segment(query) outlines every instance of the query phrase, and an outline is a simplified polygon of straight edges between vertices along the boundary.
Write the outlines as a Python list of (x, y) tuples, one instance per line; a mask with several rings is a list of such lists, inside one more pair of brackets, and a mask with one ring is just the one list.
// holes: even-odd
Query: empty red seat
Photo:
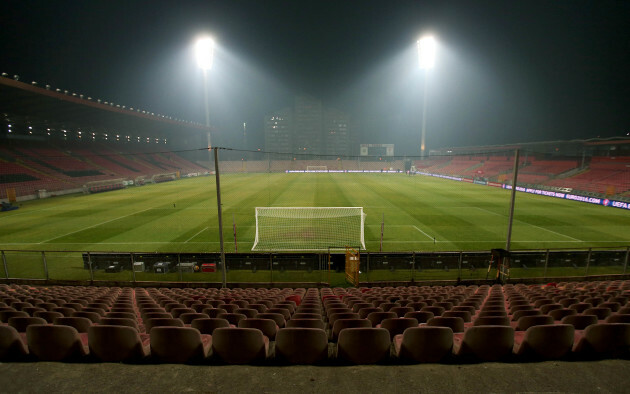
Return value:
[(603, 323), (601, 324), (594, 324), (586, 327), (582, 336), (575, 342), (573, 351), (578, 354), (585, 357), (608, 358), (627, 357), (630, 353), (630, 324), (626, 323)]
[(37, 317), (10, 317), (8, 323), (8, 325), (15, 328), (20, 333), (26, 332), (27, 326), (35, 324), (47, 324), (47, 321), (45, 319)]
[(268, 338), (264, 336), (260, 330), (252, 328), (216, 328), (213, 334), (212, 351), (214, 356), (229, 364), (240, 364), (259, 363), (265, 360), (267, 356), (269, 345)]
[(78, 361), (83, 359), (88, 353), (87, 346), (84, 345), (78, 332), (75, 328), (69, 326), (47, 325), (31, 325), (27, 327), (26, 333), (29, 351), (33, 355), (40, 361)]
[(312, 328), (316, 328), (325, 329), (326, 325), (320, 317), (315, 319), (311, 318), (294, 318), (286, 322), (286, 327), (293, 327)]
[(0, 361), (20, 361), (25, 359), (28, 355), (28, 350), (20, 335), (15, 328), (8, 326), (0, 325)]
[(191, 327), (199, 330), (201, 334), (205, 334), (212, 335), (215, 329), (220, 328), (225, 328), (230, 327), (230, 323), (226, 319), (218, 318), (199, 318), (201, 319), (196, 319), (191, 322)]
[(473, 323), (474, 326), (486, 326), (491, 325), (510, 326), (510, 319), (506, 316), (480, 316), (475, 319)]
[(597, 324), (598, 320), (596, 315), (586, 315), (577, 314), (571, 315), (566, 316), (561, 319), (562, 324), (569, 324), (573, 325), (576, 330), (583, 330), (590, 325)]
[(347, 328), (340, 331), (337, 346), (337, 353), (340, 360), (355, 364), (374, 364), (385, 360), (389, 357), (391, 342), (389, 333), (386, 329), (380, 328)]
[(427, 326), (432, 326), (447, 327), (451, 329), (453, 333), (459, 333), (464, 332), (464, 320), (460, 317), (437, 316), (432, 318), (427, 321)]
[(201, 362), (207, 357), (212, 341), (211, 336), (207, 335), (202, 336), (196, 328), (183, 327), (157, 326), (152, 328), (150, 332), (150, 345), (152, 358), (160, 362), (173, 363), (192, 363)]
[(405, 318), (415, 318), (418, 322), (419, 324), (424, 323), (425, 323), (429, 320), (435, 316), (432, 312), (424, 311), (415, 311), (413, 312), (409, 312), (404, 315)]
[(546, 315), (535, 315), (531, 316), (524, 316), (519, 319), (516, 325), (516, 331), (524, 331), (533, 326), (540, 325), (549, 325), (554, 323), (554, 319), (550, 316)]
[(521, 336), (517, 332), (515, 336), (514, 352), (516, 355), (528, 358), (549, 360), (556, 359), (560, 359), (568, 355), (571, 351), (573, 345), (574, 335), (574, 328), (572, 325), (562, 324), (555, 325), (552, 324), (548, 325), (538, 325), (529, 327)]
[(276, 337), (276, 347), (275, 345), (276, 356), (279, 360), (294, 364), (314, 364), (326, 360), (328, 356), (328, 339), (324, 330), (313, 328), (283, 328), (278, 331)]
[(422, 326), (406, 329), (403, 334), (397, 335), (394, 339), (394, 347), (396, 356), (402, 361), (409, 362), (423, 362), (432, 363), (444, 361), (451, 355), (453, 344), (453, 333), (451, 329), (447, 327)]
[(279, 329), (275, 321), (270, 319), (252, 318), (243, 319), (238, 322), (238, 327), (243, 328), (254, 328), (260, 330), (265, 336), (271, 340), (275, 340), (276, 335)]
[(391, 318), (397, 318), (396, 314), (392, 312), (373, 312), (368, 315), (367, 314), (367, 319), (371, 322), (373, 327), (375, 327), (382, 322), (382, 320), (388, 319)]
[(467, 329), (463, 335), (455, 335), (453, 351), (457, 356), (465, 358), (470, 358), (483, 361), (497, 361), (505, 358), (511, 355), (514, 342), (514, 328), (508, 326), (494, 325), (483, 325), (481, 326), (474, 326)]
[(102, 362), (136, 362), (144, 360), (149, 355), (149, 345), (142, 342), (140, 335), (137, 330), (131, 327), (118, 325), (99, 325), (97, 326), (91, 326), (88, 330), (88, 343), (91, 356)]

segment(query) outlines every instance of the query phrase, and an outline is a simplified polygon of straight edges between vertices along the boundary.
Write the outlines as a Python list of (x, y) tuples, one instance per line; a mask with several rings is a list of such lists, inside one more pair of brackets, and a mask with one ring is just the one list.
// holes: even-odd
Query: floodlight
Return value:
[(435, 61), (436, 44), (435, 39), (431, 36), (424, 36), (417, 41), (418, 48), (419, 62), (419, 67), (423, 69), (429, 69), (433, 68)]
[(198, 40), (195, 46), (195, 51), (197, 60), (199, 67), (205, 70), (208, 70), (212, 68), (213, 58), (214, 42), (210, 37), (206, 37)]

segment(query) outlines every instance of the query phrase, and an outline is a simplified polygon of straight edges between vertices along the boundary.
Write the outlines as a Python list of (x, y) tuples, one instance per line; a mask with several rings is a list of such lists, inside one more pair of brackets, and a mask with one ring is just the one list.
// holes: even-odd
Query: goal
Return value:
[(158, 183), (176, 180), (178, 177), (178, 173), (176, 172), (171, 172), (173, 173), (168, 173), (156, 174), (151, 178), (151, 182), (154, 183)]
[(252, 251), (302, 251), (325, 250), (332, 248), (344, 249), (346, 246), (359, 245), (365, 250), (364, 233), (365, 214), (362, 207), (256, 207), (256, 233)]
[(327, 166), (316, 166), (310, 165), (308, 166), (307, 167), (306, 172), (326, 172), (328, 171)]

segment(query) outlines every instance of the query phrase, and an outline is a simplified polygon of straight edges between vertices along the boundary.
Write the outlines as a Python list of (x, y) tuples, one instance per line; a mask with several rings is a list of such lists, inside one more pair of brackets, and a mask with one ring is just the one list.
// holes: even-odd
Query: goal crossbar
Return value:
[(362, 207), (256, 207), (256, 230), (253, 251), (309, 251), (326, 250), (330, 248), (344, 248), (349, 245), (361, 245), (365, 250), (364, 235), (365, 214)]
[(308, 165), (306, 169), (307, 172), (327, 172), (328, 170), (327, 166), (325, 165), (316, 166), (314, 165)]

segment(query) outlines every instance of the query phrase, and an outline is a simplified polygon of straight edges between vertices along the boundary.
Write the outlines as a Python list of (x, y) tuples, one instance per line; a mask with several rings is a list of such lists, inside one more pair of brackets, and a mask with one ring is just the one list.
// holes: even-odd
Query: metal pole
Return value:
[(42, 259), (45, 272), (45, 279), (47, 280), (49, 279), (49, 275), (45, 253), (43, 250), (41, 253), (42, 255)]
[[(627, 266), (629, 261), (630, 253), (630, 247), (627, 247), (624, 263), (623, 275), (624, 274), (626, 274)], [(5, 264), (5, 270), (6, 268), (6, 262)], [(8, 278), (8, 273), (7, 276)]]
[(415, 259), (416, 253), (414, 250), (412, 253), (412, 281), (415, 282)]
[[(1, 252), (5, 275), (6, 279), (10, 278), (9, 277), (8, 269), (5, 252), (3, 251)], [(627, 261), (627, 254), (626, 256), (626, 263)]]
[(233, 214), (233, 231), (234, 237), (235, 253), (238, 253), (237, 238), (236, 227), (235, 218), (235, 214)]
[(549, 259), (550, 253), (549, 249), (547, 249), (545, 259), (544, 272), (543, 277), (547, 278), (547, 272)]
[(331, 272), (330, 274), (331, 266), (331, 255), (330, 246), (328, 249), (327, 272), (328, 272), (328, 274), (327, 282), (329, 287), (331, 283)]
[(380, 244), (380, 252), (382, 252), (383, 244), (384, 225), (384, 212), (382, 215), (381, 231)]
[(323, 255), (321, 254), (318, 255), (319, 275), (319, 282), (322, 283), (323, 281)]
[(458, 268), (458, 280), (457, 278), (458, 284), (461, 280), (461, 276), (463, 259), (463, 251), (460, 251), (459, 255)]
[(136, 281), (135, 269), (134, 262), (135, 262), (134, 255), (133, 253), (130, 253), (130, 257), (132, 268), (132, 280), (134, 284)]
[(209, 129), (210, 127), (208, 96), (208, 84), (207, 71), (204, 67), (203, 72), (204, 96), (204, 105), (205, 113), (206, 127), (208, 128), (207, 133), (207, 141), (209, 157), (209, 170), (210, 170), (212, 159), (212, 155), (211, 150), (212, 146), (211, 141), (211, 134)]
[(588, 251), (587, 260), (586, 265), (585, 276), (588, 276), (588, 274), (590, 263), (592, 252), (592, 248), (589, 248)]
[(88, 264), (90, 272), (90, 279), (92, 283), (94, 281), (93, 270), (91, 258), (91, 256), (90, 252), (87, 252), (88, 262)]
[(182, 271), (181, 266), (181, 257), (179, 253), (177, 255), (178, 266), (179, 276), (179, 280), (182, 281), (183, 281)]
[(512, 230), (514, 211), (516, 191), (516, 187), (518, 174), (519, 153), (519, 149), (516, 149), (515, 154), (514, 166), (513, 171), (512, 188), (510, 206), (509, 218), (507, 235), (506, 244), (506, 251), (510, 251), (511, 238), (512, 234)]
[(367, 281), (369, 282), (370, 265), (369, 267), (370, 256), (369, 252), (365, 252), (367, 253), (366, 266), (366, 273)]
[(425, 159), (425, 154), (426, 122), (427, 104), (428, 80), (428, 69), (426, 69), (425, 72), (424, 84), (423, 99), (422, 119), (421, 142), (421, 159)]
[(222, 213), (220, 183), (220, 178), (218, 162), (218, 148), (216, 147), (212, 149), (214, 149), (215, 175), (216, 182), (217, 200), (217, 209), (219, 230), (220, 252), (222, 267), (222, 284), (223, 288), (227, 288), (226, 281), (226, 265), (224, 245), (223, 232)]

